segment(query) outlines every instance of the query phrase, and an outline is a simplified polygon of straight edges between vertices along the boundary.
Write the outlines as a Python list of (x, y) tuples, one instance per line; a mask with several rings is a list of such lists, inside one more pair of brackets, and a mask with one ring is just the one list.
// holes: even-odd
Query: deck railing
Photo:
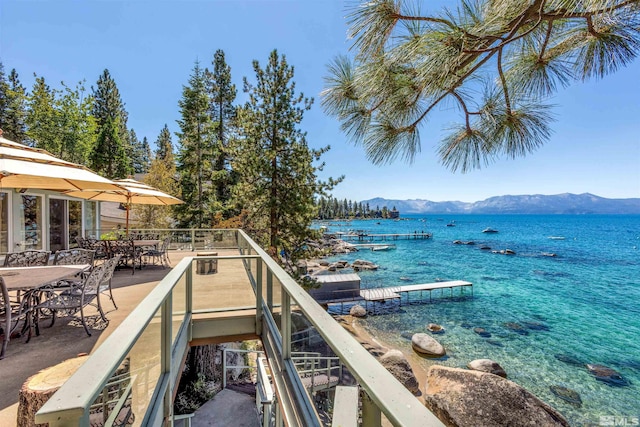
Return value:
[[(211, 257), (221, 262), (241, 259), (244, 264), (248, 279), (254, 290), (255, 300), (249, 305), (255, 312), (255, 335), (260, 337), (268, 360), (272, 383), (278, 404), (274, 406), (275, 426), (321, 426), (318, 413), (296, 369), (295, 353), (292, 349), (292, 332), (301, 316), (316, 329), (361, 389), (361, 425), (380, 426), (382, 413), (395, 426), (442, 426), (441, 422), (429, 411), (379, 363), (270, 257), (241, 230), (211, 230), (211, 235), (223, 236), (218, 242), (234, 243), (240, 255)], [(194, 319), (193, 283), (194, 261), (201, 258), (187, 257), (178, 263), (60, 389), (49, 400), (36, 415), (36, 423), (48, 422), (51, 427), (90, 426), (91, 410), (113, 383), (112, 378), (125, 372), (135, 372), (131, 379), (130, 399), (119, 399), (129, 406), (125, 409), (135, 418), (134, 424), (148, 426), (173, 425), (173, 397), (178, 384), (180, 369), (192, 338)], [(198, 318), (206, 314), (206, 310), (198, 310)]]

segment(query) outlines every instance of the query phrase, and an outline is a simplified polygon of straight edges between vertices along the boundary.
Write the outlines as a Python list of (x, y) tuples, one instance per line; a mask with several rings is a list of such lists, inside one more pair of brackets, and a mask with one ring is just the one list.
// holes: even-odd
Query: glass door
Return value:
[(22, 201), (21, 207), (22, 215), (20, 219), (21, 223), (22, 245), (22, 250), (43, 250), (43, 205), (42, 196), (28, 195), (21, 195)]
[(56, 199), (50, 198), (49, 203), (49, 246), (51, 251), (55, 252), (59, 250), (66, 249), (67, 227), (66, 200)]
[(76, 237), (81, 235), (82, 231), (82, 202), (80, 201), (58, 199), (50, 198), (49, 205), (49, 247), (52, 252), (69, 248), (78, 247)]
[(9, 194), (5, 192), (0, 192), (0, 253), (8, 253), (8, 239), (9, 221), (8, 217), (9, 213)]
[(74, 248), (78, 246), (77, 241), (75, 237), (82, 236), (82, 202), (80, 201), (68, 200), (68, 235), (67, 248)]

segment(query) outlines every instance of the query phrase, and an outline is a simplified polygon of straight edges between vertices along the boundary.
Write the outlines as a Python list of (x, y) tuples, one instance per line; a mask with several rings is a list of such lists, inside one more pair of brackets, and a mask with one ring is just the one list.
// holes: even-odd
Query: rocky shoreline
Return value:
[[(433, 336), (445, 332), (440, 325), (426, 324), (424, 333), (411, 334), (411, 351), (405, 351), (389, 346), (378, 337), (375, 332), (367, 329), (359, 318), (368, 315), (362, 306), (355, 304), (349, 315), (334, 316), (337, 322), (346, 330), (412, 393), (448, 426), (490, 425), (529, 426), (568, 426), (566, 419), (556, 410), (517, 384), (507, 379), (507, 372), (497, 363), (488, 359), (471, 360), (466, 369), (451, 368), (435, 364), (426, 369), (419, 360), (426, 357), (436, 359), (446, 356), (446, 351)], [(351, 268), (356, 272), (365, 269), (376, 270), (378, 266), (366, 260), (357, 260), (350, 264), (345, 261), (330, 262), (320, 259), (305, 261), (297, 267), (310, 277)], [(321, 240), (309, 245), (321, 256), (337, 255), (354, 252), (358, 250), (353, 244), (325, 235)]]
[(470, 362), (467, 369), (451, 368), (439, 365), (432, 365), (426, 370), (419, 361), (420, 357), (415, 351), (409, 354), (389, 346), (363, 325), (359, 318), (351, 315), (333, 316), (356, 340), (385, 366), (397, 379), (448, 426), (490, 425), (501, 426), (570, 426), (565, 418), (556, 410), (517, 384), (506, 379), (507, 373), (496, 363), (488, 359), (482, 359)]

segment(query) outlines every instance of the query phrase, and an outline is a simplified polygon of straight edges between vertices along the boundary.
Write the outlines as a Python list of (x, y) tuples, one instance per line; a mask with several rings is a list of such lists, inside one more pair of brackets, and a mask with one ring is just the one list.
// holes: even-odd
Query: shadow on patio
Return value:
[[(42, 370), (83, 353), (92, 353), (131, 312), (158, 282), (171, 270), (155, 266), (147, 266), (132, 275), (130, 269), (116, 270), (112, 283), (113, 294), (118, 310), (114, 308), (109, 298), (101, 298), (109, 323), (104, 322), (97, 313), (90, 310), (88, 321), (92, 335), (87, 336), (78, 317), (58, 319), (53, 327), (49, 328), (47, 318), (42, 323), (39, 336), (32, 336), (30, 343), (25, 343), (25, 337), (14, 338), (9, 344), (5, 358), (0, 361), (0, 426), (15, 426), (18, 408), (19, 392), (23, 384), (28, 378)], [(187, 256), (195, 256), (196, 252), (184, 251), (171, 251), (170, 258), (172, 266)]]

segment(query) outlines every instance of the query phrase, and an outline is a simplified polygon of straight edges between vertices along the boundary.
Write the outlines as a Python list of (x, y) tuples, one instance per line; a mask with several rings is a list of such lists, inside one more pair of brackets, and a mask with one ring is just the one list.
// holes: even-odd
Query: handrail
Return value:
[(123, 361), (145, 329), (146, 325), (150, 322), (167, 299), (187, 268), (191, 263), (191, 258), (183, 258), (147, 296), (141, 304), (131, 312), (104, 342), (76, 372), (61, 387), (43, 406), (36, 416), (36, 423), (43, 423), (48, 422), (52, 425), (73, 425), (74, 420), (84, 421), (88, 424), (88, 413), (84, 410), (91, 405), (109, 379), (112, 373)]
[[(442, 426), (441, 422), (401, 384), (341, 326), (261, 248), (241, 230), (234, 230), (236, 248), (240, 249), (241, 255), (213, 257), (219, 259), (242, 259), (256, 294), (256, 331), (261, 337), (269, 363), (279, 405), (275, 407), (277, 424), (278, 417), (282, 417), (288, 426), (302, 425), (307, 426), (320, 425), (317, 414), (309, 398), (295, 367), (296, 354), (291, 352), (291, 308), (294, 304), (312, 324), (357, 381), (368, 398), (362, 402), (363, 420), (372, 425), (380, 425), (380, 411), (393, 425), (410, 426)], [(157, 425), (172, 416), (171, 402), (181, 361), (186, 354), (192, 326), (192, 263), (196, 257), (186, 257), (161, 281), (77, 371), (41, 409), (36, 416), (36, 423), (48, 422), (51, 427), (72, 426), (85, 426), (89, 424), (89, 408), (110, 378), (154, 319), (159, 319), (160, 337), (160, 374), (144, 414), (136, 414), (141, 425)], [(186, 310), (180, 324), (174, 325), (172, 309), (173, 291), (184, 275), (186, 280), (185, 303)], [(272, 301), (274, 279), (280, 284), (282, 301)], [(253, 270), (250, 259), (258, 259)], [(280, 317), (279, 325), (274, 319), (274, 314)], [(263, 299), (263, 281), (267, 298)], [(174, 326), (178, 332), (172, 336)]]
[[(260, 247), (252, 248), (260, 255), (268, 270), (273, 272), (280, 280), (281, 285), (284, 290), (283, 295), (287, 294), (315, 327), (332, 349), (358, 381), (361, 387), (392, 424), (400, 426), (443, 426), (442, 422), (422, 404), (385, 368), (339, 324), (301, 287)], [(251, 243), (250, 239), (243, 230), (239, 230), (239, 236)]]

